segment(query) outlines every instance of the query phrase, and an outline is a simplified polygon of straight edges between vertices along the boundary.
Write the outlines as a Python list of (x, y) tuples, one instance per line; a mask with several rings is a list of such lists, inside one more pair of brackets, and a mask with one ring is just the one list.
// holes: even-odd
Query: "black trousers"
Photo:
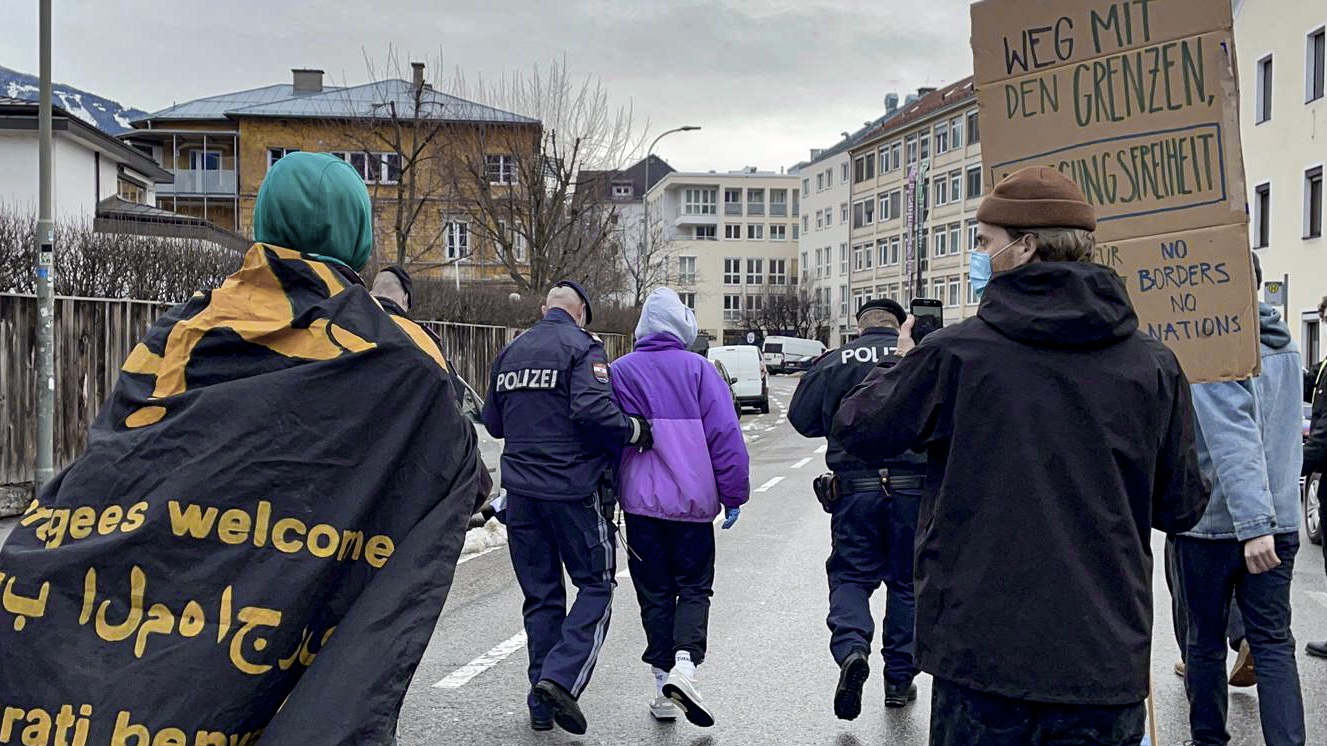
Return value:
[(641, 660), (664, 671), (672, 671), (676, 651), (687, 651), (696, 665), (703, 662), (707, 647), (708, 618), (714, 577), (715, 551), (714, 527), (712, 523), (672, 521), (625, 513), (627, 539), (630, 549), (628, 563), (640, 608), (648, 646)]
[(1055, 704), (1023, 701), (977, 691), (937, 677), (933, 687), (930, 736), (930, 746), (1138, 746), (1144, 734), (1146, 717), (1145, 703), (1117, 706)]

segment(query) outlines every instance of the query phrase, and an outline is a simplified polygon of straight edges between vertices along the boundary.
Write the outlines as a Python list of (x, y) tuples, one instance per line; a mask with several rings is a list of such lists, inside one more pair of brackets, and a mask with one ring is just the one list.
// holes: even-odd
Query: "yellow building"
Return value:
[[(156, 159), (175, 179), (157, 189), (157, 206), (177, 212), (198, 216), (245, 235), (251, 235), (253, 203), (268, 169), (287, 153), (299, 151), (328, 152), (348, 161), (363, 176), (374, 202), (377, 257), (385, 263), (396, 263), (401, 252), (412, 271), (466, 281), (505, 281), (508, 269), (496, 256), (496, 247), (482, 239), (494, 231), (477, 225), (465, 197), (476, 190), (519, 190), (516, 162), (537, 156), (541, 132), (540, 121), (443, 94), (423, 82), (423, 64), (414, 64), (414, 81), (392, 79), (348, 87), (325, 86), (322, 70), (293, 70), (292, 82), (187, 101), (132, 122), (134, 130), (123, 139)], [(525, 259), (517, 246), (517, 262)]]
[(969, 252), (975, 243), (976, 213), (984, 187), (976, 102), (971, 77), (941, 89), (921, 89), (920, 97), (850, 148), (852, 188), (846, 218), (850, 221), (849, 252), (834, 256), (847, 283), (840, 287), (836, 299), (844, 316), (854, 313), (861, 304), (873, 298), (891, 298), (906, 306), (916, 296), (943, 300), (946, 322), (974, 315), (978, 304), (969, 289), (967, 274)]
[[(797, 292), (799, 220), (798, 177), (746, 169), (728, 173), (694, 173), (672, 172), (655, 183), (646, 196), (647, 224), (660, 226), (651, 232), (667, 242), (667, 284), (677, 290), (685, 303), (695, 310), (701, 334), (722, 343), (735, 343), (758, 324), (767, 306)], [(786, 331), (761, 328), (762, 332)]]
[(1239, 67), (1241, 132), (1250, 218), (1250, 240), (1261, 259), (1266, 281), (1289, 277), (1288, 325), (1301, 346), (1306, 363), (1323, 359), (1325, 336), (1317, 315), (1317, 306), (1327, 291), (1327, 240), (1323, 236), (1323, 170), (1327, 155), (1327, 98), (1324, 94), (1324, 57), (1327, 52), (1327, 3), (1274, 0), (1239, 0), (1234, 3), (1236, 48)]

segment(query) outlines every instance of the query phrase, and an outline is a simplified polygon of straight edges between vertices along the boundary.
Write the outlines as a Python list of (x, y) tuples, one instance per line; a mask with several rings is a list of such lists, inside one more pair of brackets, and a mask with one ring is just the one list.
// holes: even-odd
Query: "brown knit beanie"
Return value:
[(1025, 168), (1009, 175), (982, 199), (976, 217), (981, 222), (1007, 228), (1076, 228), (1094, 232), (1097, 223), (1094, 209), (1087, 201), (1081, 189), (1070, 179), (1055, 169), (1037, 166)]

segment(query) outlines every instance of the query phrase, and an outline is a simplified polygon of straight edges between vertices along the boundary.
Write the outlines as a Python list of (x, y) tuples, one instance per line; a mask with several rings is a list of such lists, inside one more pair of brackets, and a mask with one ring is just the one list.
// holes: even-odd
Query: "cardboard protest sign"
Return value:
[(40, 493), (0, 552), (0, 744), (123, 746), (377, 745), (391, 743), (397, 711), (447, 595), (470, 515), (491, 484), (476, 455), (476, 435), (457, 407), (440, 352), (415, 324), (390, 317), (358, 286), (292, 251), (258, 245), (221, 289), (198, 295), (159, 319), (130, 356), (88, 439), (87, 451)]
[(1238, 124), (1238, 97), (1230, 4), (1208, 0), (985, 0), (972, 5), (973, 49), (984, 162), (991, 185), (1020, 168), (1037, 165), (1052, 167), (1076, 181), (1098, 213), (1097, 260), (1114, 268), (1125, 279), (1144, 331), (1164, 342), (1176, 353), (1191, 381), (1244, 379), (1258, 370), (1258, 319), (1247, 231), (1244, 181)]

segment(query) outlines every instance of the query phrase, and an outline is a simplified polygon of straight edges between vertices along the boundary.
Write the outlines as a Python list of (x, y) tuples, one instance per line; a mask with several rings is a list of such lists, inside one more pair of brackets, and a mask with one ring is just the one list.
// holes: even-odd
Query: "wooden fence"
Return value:
[[(151, 302), (60, 297), (55, 301), (55, 415), (54, 432), (56, 469), (63, 468), (83, 450), (87, 430), (115, 384), (120, 366), (146, 329), (170, 305)], [(37, 304), (33, 295), (0, 294), (0, 493), (26, 491), (32, 482), (35, 459), (35, 416), (36, 390), (35, 369)], [(499, 350), (521, 331), (510, 327), (423, 322), (442, 339), (444, 354), (452, 365), (482, 397), (486, 394), (490, 367)], [(602, 335), (610, 360), (630, 351), (630, 340), (624, 335)]]

